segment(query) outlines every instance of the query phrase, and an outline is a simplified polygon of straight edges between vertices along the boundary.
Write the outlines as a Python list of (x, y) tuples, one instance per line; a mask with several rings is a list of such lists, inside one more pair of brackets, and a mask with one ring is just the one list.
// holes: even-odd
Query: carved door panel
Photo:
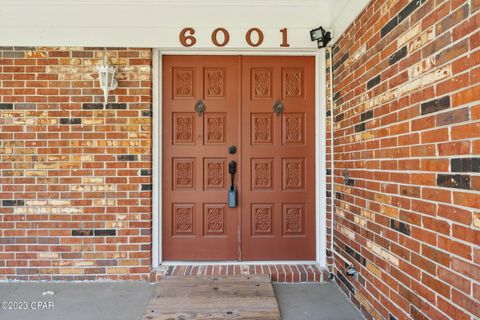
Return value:
[[(169, 260), (315, 260), (315, 161), (314, 128), (315, 124), (314, 101), (314, 57), (164, 56), (163, 61), (163, 205), (163, 259)], [(238, 208), (227, 208), (227, 193), (230, 183), (228, 164), (232, 159), (238, 162), (238, 170), (235, 180), (239, 194)], [(206, 107), (205, 112), (199, 116), (195, 110), (195, 104), (201, 99)], [(278, 99), (284, 106), (283, 113), (277, 115), (272, 108)], [(230, 145), (237, 146), (237, 153), (232, 155), (227, 151)]]
[[(315, 260), (315, 254), (315, 131), (314, 62), (313, 57), (242, 57), (242, 172), (243, 186), (241, 194), (242, 200), (242, 260)], [(284, 107), (283, 113), (279, 114), (274, 113), (273, 106), (279, 99)]]
[[(228, 153), (228, 146), (233, 145), (239, 146), (240, 57), (200, 56), (164, 56), (163, 61), (163, 129), (163, 256), (164, 260), (238, 260), (238, 248), (239, 208), (230, 209), (227, 205), (227, 191), (230, 184), (230, 178), (228, 174), (228, 162), (232, 160), (238, 161), (238, 154), (232, 155)], [(194, 108), (198, 100), (202, 100), (205, 105), (205, 112), (199, 115)]]

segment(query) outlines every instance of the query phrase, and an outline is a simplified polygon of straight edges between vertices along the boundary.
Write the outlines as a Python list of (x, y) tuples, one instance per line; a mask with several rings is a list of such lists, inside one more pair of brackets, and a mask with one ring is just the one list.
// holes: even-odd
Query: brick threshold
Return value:
[(153, 270), (150, 275), (151, 282), (158, 282), (162, 277), (218, 275), (270, 275), (272, 282), (283, 283), (325, 282), (330, 280), (328, 278), (329, 273), (327, 269), (322, 268), (317, 264), (246, 264), (200, 264), (172, 264), (162, 265), (158, 268)]

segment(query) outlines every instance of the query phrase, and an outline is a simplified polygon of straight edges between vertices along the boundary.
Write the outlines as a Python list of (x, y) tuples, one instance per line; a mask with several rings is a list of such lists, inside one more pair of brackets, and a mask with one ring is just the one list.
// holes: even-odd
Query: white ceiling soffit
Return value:
[(179, 31), (186, 26), (196, 28), (197, 43), (195, 49), (213, 48), (210, 38), (212, 29), (223, 26), (230, 34), (230, 41), (226, 48), (249, 48), (245, 41), (245, 32), (255, 26), (261, 29), (265, 37), (261, 47), (267, 49), (278, 48), (281, 37), (279, 30), (287, 27), (291, 48), (316, 48), (309, 38), (309, 30), (321, 26), (334, 29), (334, 38), (338, 37), (361, 11), (368, 0), (195, 0), (0, 0), (0, 45), (33, 46), (124, 46), (174, 48), (179, 46)]

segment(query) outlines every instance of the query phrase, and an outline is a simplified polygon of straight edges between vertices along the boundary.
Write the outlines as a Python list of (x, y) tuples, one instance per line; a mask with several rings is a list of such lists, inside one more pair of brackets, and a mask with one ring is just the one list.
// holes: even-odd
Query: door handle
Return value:
[(236, 161), (232, 161), (234, 160), (230, 161), (228, 166), (229, 168), (229, 172), (231, 176), (231, 184), (233, 187), (234, 183), (234, 175), (236, 174), (237, 170), (237, 165)]
[(237, 165), (236, 161), (230, 161), (228, 166), (230, 175), (231, 175), (231, 184), (230, 189), (228, 192), (228, 206), (229, 208), (233, 208), (237, 207), (238, 200), (238, 196), (236, 187), (234, 183), (234, 177), (237, 171)]

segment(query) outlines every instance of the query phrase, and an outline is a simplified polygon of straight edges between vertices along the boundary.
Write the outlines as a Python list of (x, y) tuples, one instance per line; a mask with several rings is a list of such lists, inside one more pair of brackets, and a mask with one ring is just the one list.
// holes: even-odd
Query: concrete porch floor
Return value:
[[(58, 319), (83, 320), (114, 320), (136, 320), (140, 319), (154, 290), (155, 285), (144, 282), (70, 283), (24, 282), (13, 282), (11, 283), (0, 283), (0, 320), (15, 320), (19, 319), (28, 320), (54, 320)], [(318, 320), (351, 320), (364, 319), (361, 315), (347, 299), (334, 283), (308, 283), (306, 284), (274, 284), (274, 289), (282, 315), (282, 319), (291, 320), (313, 319)], [(5, 307), (17, 308), (26, 306), (28, 310), (4, 310)], [(17, 302), (20, 304), (12, 305), (4, 302)], [(54, 295), (44, 293), (48, 291), (53, 291)]]

